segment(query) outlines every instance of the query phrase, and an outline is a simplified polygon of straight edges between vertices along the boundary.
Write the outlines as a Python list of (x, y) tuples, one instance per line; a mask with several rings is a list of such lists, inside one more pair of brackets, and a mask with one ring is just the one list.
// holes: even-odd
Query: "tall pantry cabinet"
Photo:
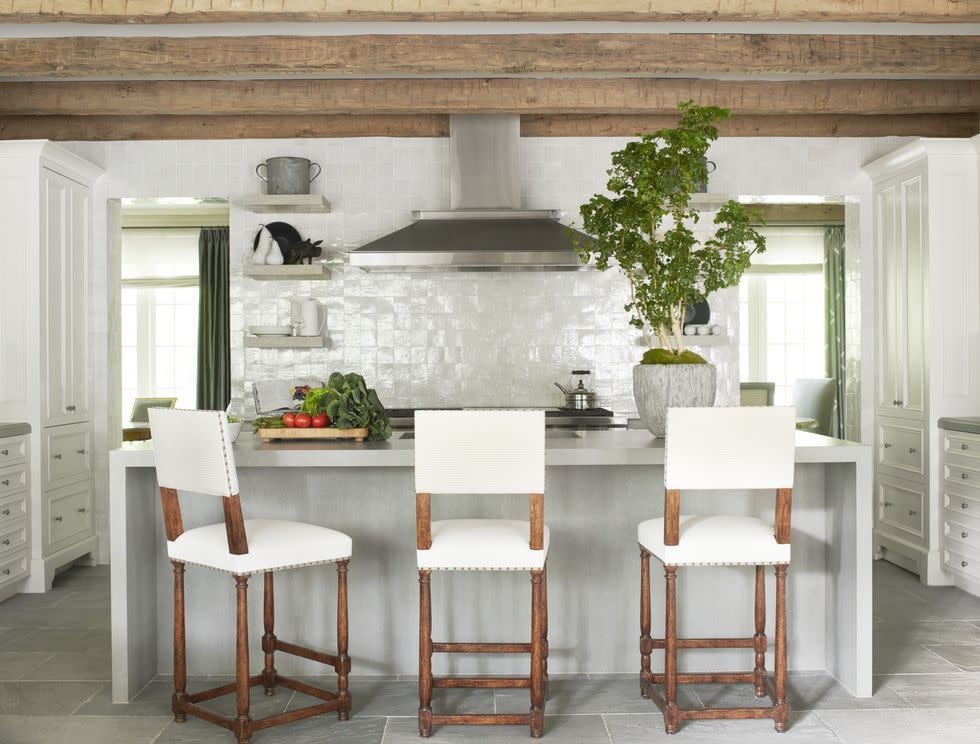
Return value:
[(97, 542), (93, 522), (93, 412), (89, 346), (90, 278), (92, 251), (93, 183), (103, 174), (99, 168), (47, 141), (0, 142), (0, 222), (5, 228), (0, 253), (0, 420), (24, 422), (31, 424), (29, 483), (29, 573), (23, 590), (37, 592), (48, 591), (56, 569), (84, 556), (97, 557)]
[(920, 139), (864, 167), (872, 182), (875, 255), (876, 329), (875, 451), (875, 554), (917, 573), (928, 584), (950, 584), (942, 559), (943, 511), (950, 489), (941, 461), (943, 439), (937, 425), (939, 417), (980, 413), (980, 270), (978, 230), (977, 152), (971, 139)]

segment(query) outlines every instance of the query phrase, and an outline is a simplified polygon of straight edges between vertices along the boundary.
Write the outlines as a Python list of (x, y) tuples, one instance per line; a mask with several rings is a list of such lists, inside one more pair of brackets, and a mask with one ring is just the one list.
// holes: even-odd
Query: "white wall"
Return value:
[[(616, 273), (403, 276), (371, 275), (343, 268), (327, 283), (256, 282), (241, 277), (241, 259), (263, 217), (242, 211), (234, 203), (235, 198), (260, 191), (253, 166), (267, 157), (286, 154), (307, 156), (324, 165), (324, 175), (313, 186), (332, 202), (332, 214), (283, 217), (304, 235), (336, 247), (353, 247), (409, 223), (411, 209), (446, 209), (449, 205), (448, 139), (360, 139), (70, 143), (68, 148), (107, 169), (107, 197), (214, 196), (231, 198), (233, 395), (237, 406), (244, 406), (246, 386), (255, 379), (329, 374), (334, 369), (361, 371), (377, 388), (386, 405), (451, 402), (555, 405), (561, 399), (551, 383), (582, 363), (594, 369), (601, 402), (619, 410), (632, 410), (631, 369), (640, 351), (622, 308), (627, 296), (624, 282)], [(872, 318), (870, 276), (858, 272), (871, 243), (870, 187), (859, 166), (905, 143), (899, 138), (861, 139), (736, 138), (717, 141), (709, 156), (718, 165), (709, 189), (737, 194), (851, 196), (849, 239), (859, 238), (860, 250), (849, 253), (849, 298), (859, 298), (861, 331), (853, 340), (869, 337)], [(562, 209), (574, 220), (578, 205), (603, 186), (610, 152), (625, 141), (612, 138), (530, 138), (523, 141), (525, 207)], [(241, 336), (246, 325), (282, 320), (288, 311), (285, 296), (313, 294), (326, 305), (329, 348), (310, 351), (244, 350)], [(719, 403), (732, 405), (737, 399), (737, 343), (707, 351), (706, 356), (719, 366)], [(737, 303), (733, 290), (713, 300), (716, 319), (733, 337), (737, 332)], [(870, 402), (862, 402), (865, 440), (870, 442)], [(870, 357), (861, 358), (862, 379), (871, 390)], [(106, 245), (104, 219), (97, 220), (96, 246)], [(103, 507), (98, 516), (103, 535), (106, 521)], [(105, 379), (105, 369), (95, 369), (95, 379)], [(852, 349), (856, 369), (860, 347)]]

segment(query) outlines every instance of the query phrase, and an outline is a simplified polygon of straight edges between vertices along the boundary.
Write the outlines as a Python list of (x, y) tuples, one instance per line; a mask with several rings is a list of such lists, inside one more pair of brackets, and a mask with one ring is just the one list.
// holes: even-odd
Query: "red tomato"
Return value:
[(296, 413), (294, 420), (294, 424), (296, 428), (310, 428), (312, 421), (310, 415), (305, 413)]
[(295, 414), (291, 412), (288, 412), (283, 414), (282, 418), (284, 426), (288, 428), (293, 428), (295, 425)]
[(328, 418), (325, 413), (319, 413), (311, 417), (311, 423), (313, 428), (323, 428), (327, 426)]

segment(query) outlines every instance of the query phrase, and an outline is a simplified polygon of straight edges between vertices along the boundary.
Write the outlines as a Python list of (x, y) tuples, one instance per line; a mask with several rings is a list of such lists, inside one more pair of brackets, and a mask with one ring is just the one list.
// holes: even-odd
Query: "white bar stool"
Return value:
[[(255, 731), (335, 710), (341, 720), (348, 720), (351, 704), (348, 681), (351, 664), (348, 654), (347, 571), (353, 543), (347, 535), (321, 526), (267, 519), (243, 519), (234, 454), (225, 412), (149, 409), (156, 472), (160, 488), (170, 558), (174, 571), (174, 688), (172, 708), (176, 722), (184, 722), (188, 713), (232, 731), (240, 744), (247, 744)], [(237, 597), (236, 682), (193, 694), (186, 693), (186, 649), (183, 577), (186, 563), (229, 573), (234, 577)], [(273, 572), (328, 563), (338, 564), (337, 655), (332, 655), (282, 641), (274, 635)], [(252, 573), (264, 573), (264, 669), (260, 675), (249, 675), (247, 584)], [(279, 675), (273, 665), (276, 650), (332, 666), (339, 677), (336, 694)], [(322, 703), (255, 720), (250, 717), (250, 687), (262, 684), (266, 695), (273, 695), (277, 685), (319, 698)], [(225, 522), (184, 530), (177, 491), (221, 497)], [(238, 714), (233, 718), (223, 716), (197, 703), (235, 692)]]
[[(787, 720), (786, 575), (790, 557), (790, 519), (795, 453), (795, 409), (791, 407), (743, 407), (739, 408), (678, 408), (668, 409), (664, 477), (665, 488), (664, 517), (645, 521), (638, 528), (641, 562), (641, 592), (640, 683), (642, 696), (653, 700), (662, 711), (666, 733), (676, 733), (680, 719), (773, 718), (776, 732), (784, 732)], [(678, 566), (755, 566), (754, 637), (677, 639), (676, 578)], [(755, 517), (715, 515), (709, 516), (680, 515), (680, 490), (776, 489), (775, 526)], [(701, 682), (727, 683), (746, 682), (754, 684), (756, 697), (771, 696), (771, 708), (682, 709), (677, 706), (677, 685)], [(677, 649), (744, 648), (755, 650), (755, 669), (748, 673), (677, 673)], [(665, 639), (651, 639), (651, 622), (649, 560), (652, 554), (665, 566), (666, 592)], [(768, 681), (764, 658), (767, 650), (764, 565), (776, 566), (775, 687)], [(653, 674), (649, 665), (653, 649), (665, 649), (665, 674)], [(663, 697), (652, 685), (663, 685)]]
[[(544, 474), (544, 411), (418, 411), (415, 415), (415, 467), (417, 514), (417, 559), (420, 587), (419, 704), (419, 735), (430, 737), (433, 724), (528, 724), (532, 738), (542, 736), (547, 682), (547, 621), (546, 566), (550, 532), (543, 522)], [(461, 570), (504, 571), (529, 571), (531, 575), (531, 643), (432, 643), (430, 572)], [(432, 713), (432, 688), (530, 688), (530, 714), (441, 715)], [(530, 495), (530, 520), (460, 519), (431, 522), (430, 494), (510, 494), (525, 493)], [(432, 678), (432, 653), (530, 653), (530, 676), (523, 678), (494, 677)]]

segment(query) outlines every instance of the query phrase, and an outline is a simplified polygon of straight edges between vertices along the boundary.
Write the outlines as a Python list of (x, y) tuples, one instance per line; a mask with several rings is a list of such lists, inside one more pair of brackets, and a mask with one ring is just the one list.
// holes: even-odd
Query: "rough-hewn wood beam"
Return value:
[(62, 141), (153, 140), (319, 138), (380, 136), (387, 137), (447, 137), (449, 133), (449, 117), (445, 115), (343, 115), (321, 116), (298, 115), (204, 116), (180, 116), (158, 115), (136, 116), (0, 116), (0, 139), (47, 139)]
[[(825, 114), (807, 115), (738, 115), (720, 125), (719, 129), (721, 137), (872, 137), (895, 136), (944, 137), (970, 137), (980, 132), (980, 113), (960, 114), (868, 115)], [(627, 115), (581, 116), (576, 115), (556, 116), (526, 115), (521, 118), (521, 135), (529, 137), (557, 137), (632, 136), (642, 133), (647, 133), (676, 124), (676, 117), (664, 115), (640, 116)]]
[(871, 21), (972, 22), (980, 20), (980, 13), (975, 0), (491, 0), (56, 0), (0, 0), (0, 20), (24, 22), (51, 21), (82, 21), (112, 23), (172, 23), (228, 21), (313, 20), (519, 20), (732, 21)]
[(679, 102), (692, 99), (700, 103), (720, 105), (740, 114), (875, 114), (964, 113), (980, 110), (980, 80), (837, 80), (770, 82), (632, 78), (618, 79), (494, 79), (410, 79), (304, 80), (84, 82), (24, 82), (0, 83), (0, 114), (45, 115), (71, 115), (394, 114), (468, 113), (483, 112), (542, 114), (673, 114)]
[[(283, 115), (217, 116), (164, 116), (0, 116), (0, 139), (46, 139), (67, 141), (210, 139), (258, 139), (386, 136), (395, 137), (446, 137), (449, 132), (448, 115), (386, 116), (301, 116)], [(902, 116), (799, 115), (793, 116), (738, 116), (721, 127), (723, 137), (760, 136), (870, 137), (889, 136), (966, 137), (980, 132), (980, 117), (976, 114), (937, 115), (927, 114)], [(535, 116), (522, 117), (522, 136), (632, 136), (675, 124), (676, 116)]]
[(735, 34), (611, 34), (420, 35), (175, 37), (0, 38), (0, 76), (8, 78), (71, 77), (140, 78), (251, 76), (350, 76), (378, 74), (423, 75), (483, 74), (490, 75), (557, 74), (682, 74), (717, 73), (876, 76), (980, 77), (980, 36)]

